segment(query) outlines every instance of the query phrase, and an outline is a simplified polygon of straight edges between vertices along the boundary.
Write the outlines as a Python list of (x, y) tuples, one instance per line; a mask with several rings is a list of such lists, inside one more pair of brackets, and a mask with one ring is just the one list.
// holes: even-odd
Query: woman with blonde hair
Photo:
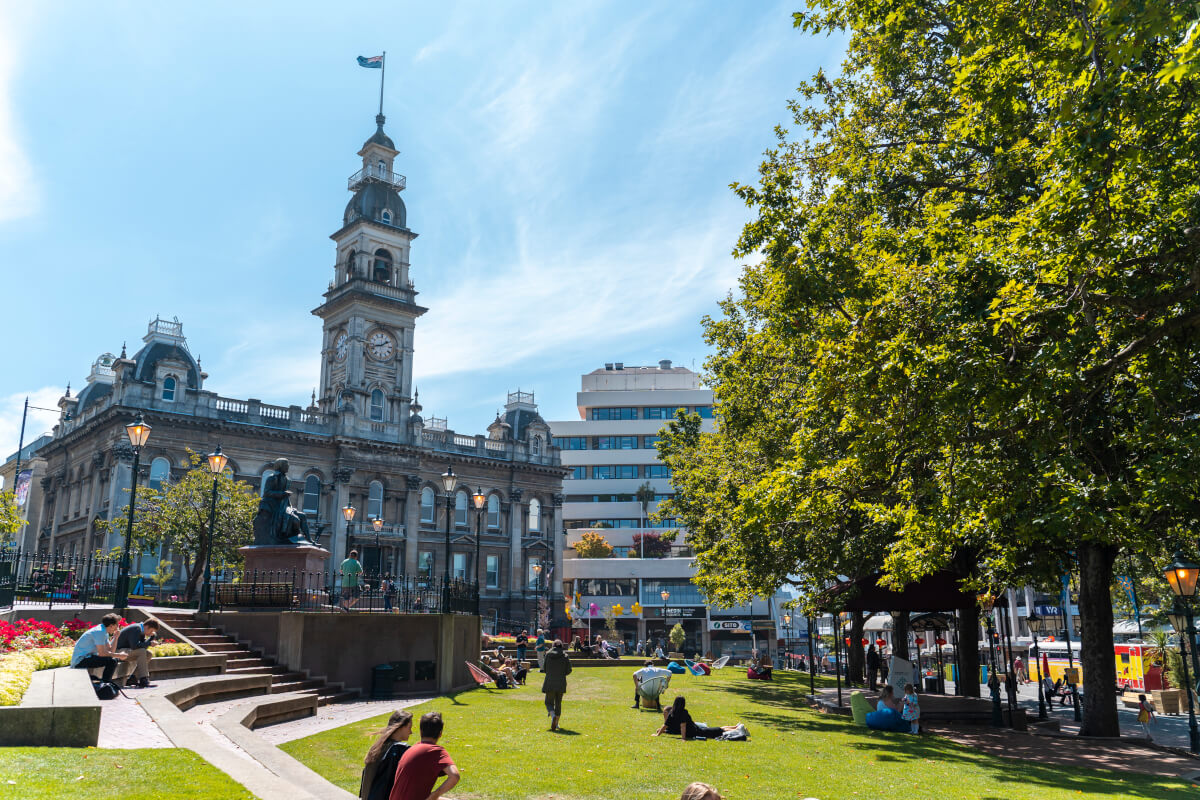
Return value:
[(680, 800), (724, 800), (715, 788), (708, 784), (700, 782), (693, 782), (686, 787), (681, 796)]
[(400, 759), (409, 746), (407, 742), (412, 733), (412, 713), (401, 710), (392, 713), (385, 727), (376, 733), (376, 739), (366, 754), (359, 795), (360, 800), (387, 800), (391, 791)]

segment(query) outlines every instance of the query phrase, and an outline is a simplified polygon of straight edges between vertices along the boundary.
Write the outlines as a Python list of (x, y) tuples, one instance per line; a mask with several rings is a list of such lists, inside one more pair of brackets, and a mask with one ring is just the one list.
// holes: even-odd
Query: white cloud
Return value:
[[(42, 387), (42, 388), (18, 392), (0, 398), (0, 460), (6, 459), (17, 451), (20, 435), (23, 407), (27, 396), (31, 406), (43, 407), (29, 409), (25, 427), (24, 443), (28, 444), (44, 433), (49, 432), (58, 421), (57, 403), (63, 393), (63, 387)], [(42, 408), (54, 409), (46, 412)]]
[(16, 68), (19, 58), (18, 31), (30, 13), (31, 6), (22, 11), (18, 4), (0, 3), (0, 222), (22, 218), (35, 213), (39, 204), (37, 188), (33, 178), (33, 170), (21, 145), (13, 110), (13, 96)]

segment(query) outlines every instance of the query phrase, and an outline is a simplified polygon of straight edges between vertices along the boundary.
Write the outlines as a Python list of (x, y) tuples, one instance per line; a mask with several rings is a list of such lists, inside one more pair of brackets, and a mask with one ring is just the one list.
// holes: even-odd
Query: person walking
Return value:
[(1149, 726), (1153, 723), (1155, 716), (1152, 708), (1146, 698), (1145, 694), (1138, 694), (1138, 713), (1137, 720), (1150, 742), (1154, 741)]
[(866, 656), (866, 663), (869, 687), (871, 691), (877, 690), (877, 686), (880, 661), (879, 653), (875, 650), (875, 645), (871, 644), (868, 649)]
[(555, 639), (552, 647), (546, 654), (540, 669), (546, 676), (543, 682), (542, 691), (545, 696), (545, 703), (548, 714), (551, 718), (550, 731), (556, 731), (562, 711), (562, 698), (567, 688), (567, 677), (572, 671), (570, 660), (563, 650), (562, 640)]
[(348, 612), (358, 601), (360, 594), (360, 579), (363, 569), (357, 558), (358, 554), (357, 550), (351, 550), (347, 558), (341, 563), (340, 570), (342, 578), (341, 601), (339, 607)]
[(544, 661), (548, 646), (543, 629), (538, 628), (535, 643), (535, 650), (540, 670), (544, 665)]

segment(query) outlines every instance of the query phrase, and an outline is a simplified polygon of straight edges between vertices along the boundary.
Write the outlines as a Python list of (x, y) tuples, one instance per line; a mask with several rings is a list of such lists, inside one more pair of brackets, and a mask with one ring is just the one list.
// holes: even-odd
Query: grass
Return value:
[[(900, 800), (934, 797), (979, 800), (1051, 800), (1062, 798), (1177, 798), (1195, 791), (1187, 782), (1105, 771), (1065, 768), (991, 757), (939, 738), (878, 733), (856, 726), (847, 718), (822, 715), (799, 704), (799, 696), (808, 692), (808, 679), (777, 671), (775, 683), (747, 682), (743, 671), (725, 670), (708, 677), (674, 676), (666, 699), (683, 692), (695, 719), (711, 724), (745, 723), (751, 732), (750, 742), (683, 742), (677, 737), (651, 738), (663, 718), (656, 712), (631, 710), (632, 682), (627, 669), (579, 668), (570, 676), (560, 733), (550, 733), (536, 674), (528, 686), (509, 691), (476, 689), (433, 700), (411, 709), (416, 717), (428, 710), (442, 711), (447, 726), (442, 740), (464, 775), (453, 797), (486, 799), (551, 798), (558, 800), (673, 800), (689, 782), (699, 780), (715, 785), (728, 800), (818, 797), (824, 800), (855, 797)], [(288, 743), (282, 748), (336, 784), (356, 793), (364, 754), (385, 715)]]
[(55, 748), (13, 747), (0, 749), (0, 798), (20, 798), (24, 800), (110, 800), (114, 798), (187, 798), (191, 800), (253, 800), (254, 796), (226, 775), (190, 751), (175, 749), (137, 749)]

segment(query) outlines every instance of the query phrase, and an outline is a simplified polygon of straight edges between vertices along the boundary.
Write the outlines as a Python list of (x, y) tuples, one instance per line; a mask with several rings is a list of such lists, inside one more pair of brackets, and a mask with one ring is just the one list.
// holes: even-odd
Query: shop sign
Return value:
[(753, 629), (751, 620), (715, 620), (711, 620), (710, 627), (712, 631), (735, 632), (749, 632)]
[(667, 606), (656, 610), (656, 616), (664, 618), (701, 618), (705, 616), (705, 607), (675, 607)]

